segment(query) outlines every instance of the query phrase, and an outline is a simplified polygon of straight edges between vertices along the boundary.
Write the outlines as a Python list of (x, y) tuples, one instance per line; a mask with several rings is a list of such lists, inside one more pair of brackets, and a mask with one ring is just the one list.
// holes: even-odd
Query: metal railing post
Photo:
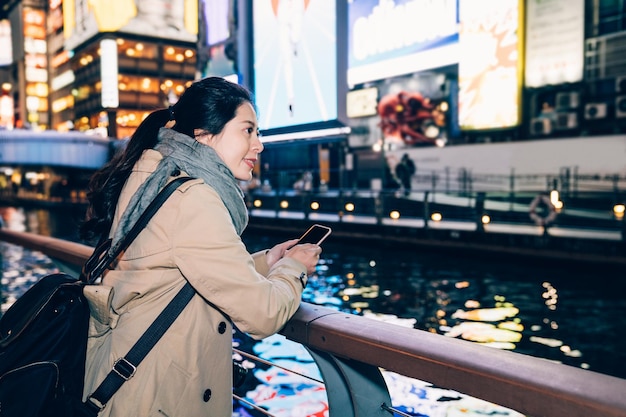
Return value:
[(330, 417), (387, 417), (391, 414), (382, 408), (382, 404), (391, 405), (391, 399), (385, 382), (379, 368), (357, 361), (338, 357), (325, 352), (307, 348), (319, 368), (325, 382)]

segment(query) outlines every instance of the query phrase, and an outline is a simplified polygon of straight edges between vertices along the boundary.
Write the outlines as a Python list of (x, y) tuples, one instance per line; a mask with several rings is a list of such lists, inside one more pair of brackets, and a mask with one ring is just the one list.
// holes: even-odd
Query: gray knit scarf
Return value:
[(194, 178), (200, 178), (217, 192), (228, 210), (236, 230), (239, 235), (243, 232), (248, 222), (248, 215), (243, 193), (236, 179), (231, 171), (211, 147), (199, 143), (195, 139), (167, 128), (161, 128), (158, 135), (158, 142), (154, 149), (161, 153), (163, 157), (156, 169), (139, 188), (132, 197), (121, 219), (113, 238), (113, 247), (117, 244), (122, 237), (126, 235), (152, 200), (165, 185), (167, 181), (177, 169), (183, 171)]

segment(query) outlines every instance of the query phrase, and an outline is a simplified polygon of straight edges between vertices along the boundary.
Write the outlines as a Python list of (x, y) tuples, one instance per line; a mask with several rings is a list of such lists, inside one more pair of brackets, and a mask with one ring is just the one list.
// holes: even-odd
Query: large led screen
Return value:
[(336, 0), (253, 0), (254, 88), (258, 111), (261, 130), (294, 127), (321, 122), (336, 120), (338, 116), (337, 47), (336, 20)]
[(73, 49), (99, 32), (125, 32), (176, 40), (193, 42), (197, 41), (198, 25), (198, 0), (171, 0), (167, 1), (141, 0), (63, 0), (64, 34), (66, 38), (65, 45), (66, 49)]
[(526, 87), (541, 87), (547, 85), (555, 85), (565, 83), (579, 82), (583, 79), (584, 61), (584, 12), (585, 4), (584, 0), (526, 0), (527, 6), (526, 10), (525, 83)]
[(348, 81), (351, 86), (367, 82), (458, 63), (457, 49), (458, 35), (458, 0), (353, 0), (348, 2)]
[(460, 9), (461, 25), (459, 39), (459, 124), (464, 130), (506, 128), (519, 124), (519, 110), (521, 89), (520, 50), (519, 40), (523, 39), (519, 22), (518, 0), (461, 0)]

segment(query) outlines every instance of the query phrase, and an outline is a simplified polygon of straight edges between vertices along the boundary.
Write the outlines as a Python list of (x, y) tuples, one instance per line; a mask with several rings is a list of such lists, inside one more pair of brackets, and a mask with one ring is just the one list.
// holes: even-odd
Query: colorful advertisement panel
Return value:
[(437, 68), (458, 63), (458, 0), (353, 0), (348, 2), (349, 29), (348, 40), (348, 84), (352, 86), (366, 82), (383, 79), (428, 69)]
[(235, 82), (239, 82), (239, 77), (236, 70), (237, 40), (237, 12), (235, 0), (200, 0), (200, 49), (198, 55), (199, 63), (202, 68), (203, 76), (221, 76)]
[(511, 127), (519, 124), (521, 85), (520, 39), (523, 39), (519, 22), (519, 7), (518, 0), (461, 0), (460, 4), (459, 65), (459, 124), (463, 130), (493, 129)]
[(201, 5), (203, 16), (203, 21), (205, 25), (205, 35), (204, 44), (210, 46), (218, 45), (227, 41), (230, 37), (235, 35), (235, 7), (234, 0), (201, 0)]
[(526, 87), (539, 87), (581, 81), (583, 77), (584, 65), (584, 12), (585, 4), (584, 0), (526, 0), (526, 5), (525, 82)]
[(14, 100), (8, 93), (3, 91), (0, 96), (0, 128), (5, 129), (12, 130), (14, 127), (14, 115), (15, 111), (14, 106)]
[(63, 0), (50, 0), (48, 4), (49, 4), (48, 15), (48, 33), (54, 33), (63, 26), (62, 1)]
[(260, 126), (262, 130), (298, 126), (334, 120), (338, 118), (337, 45), (336, 22), (336, 0), (253, 0), (254, 80), (256, 102), (259, 108)]
[(0, 20), (0, 66), (10, 65), (13, 61), (12, 37), (11, 36), (11, 27), (10, 23), (8, 19)]
[(193, 42), (197, 41), (198, 27), (198, 0), (63, 0), (64, 33), (66, 40), (65, 49), (73, 49), (99, 32), (123, 32), (176, 40)]
[(40, 124), (45, 126), (45, 118), (42, 114), (48, 111), (48, 65), (46, 35), (46, 16), (43, 10), (28, 7), (24, 7), (23, 12), (24, 61), (25, 95), (25, 100), (27, 113), (27, 119), (31, 124), (36, 125)]

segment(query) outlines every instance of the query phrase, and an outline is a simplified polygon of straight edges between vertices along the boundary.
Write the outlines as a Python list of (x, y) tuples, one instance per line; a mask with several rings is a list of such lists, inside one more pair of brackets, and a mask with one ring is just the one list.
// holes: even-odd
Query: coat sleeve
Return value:
[(267, 276), (269, 272), (269, 267), (267, 263), (267, 259), (266, 256), (267, 250), (262, 250), (251, 255), (254, 261), (257, 272), (264, 276)]
[(277, 332), (294, 313), (298, 309), (303, 289), (299, 279), (300, 274), (307, 272), (305, 266), (292, 258), (282, 259), (269, 268), (266, 277), (257, 272), (255, 261), (236, 232), (227, 209), (215, 191), (207, 185), (199, 184), (188, 189), (182, 199), (176, 220), (171, 225), (173, 260), (185, 279), (189, 281), (199, 294), (226, 313), (239, 329), (257, 340)]

